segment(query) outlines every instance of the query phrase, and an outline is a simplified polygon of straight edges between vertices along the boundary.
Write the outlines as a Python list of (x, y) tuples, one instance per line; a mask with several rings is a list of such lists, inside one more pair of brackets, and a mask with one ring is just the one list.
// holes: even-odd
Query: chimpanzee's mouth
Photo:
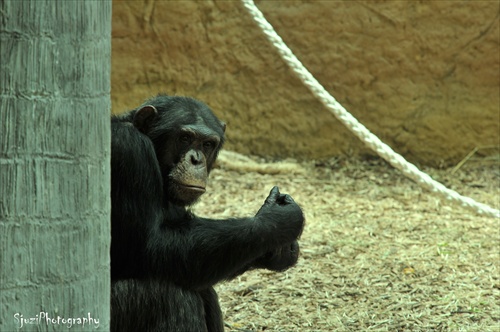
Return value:
[(184, 190), (186, 190), (200, 193), (204, 193), (206, 190), (206, 188), (201, 186), (187, 184), (181, 183), (177, 183), (179, 187), (180, 187)]

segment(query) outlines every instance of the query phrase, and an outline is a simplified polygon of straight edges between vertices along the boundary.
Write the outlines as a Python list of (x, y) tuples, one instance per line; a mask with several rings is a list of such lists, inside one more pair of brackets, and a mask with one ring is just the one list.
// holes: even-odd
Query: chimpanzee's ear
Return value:
[(133, 122), (134, 126), (142, 132), (145, 133), (147, 132), (153, 120), (157, 117), (158, 113), (157, 109), (154, 106), (150, 105), (146, 105), (137, 110), (134, 116)]
[(223, 129), (224, 134), (225, 133), (226, 127), (226, 123), (221, 121), (220, 122), (220, 123)]

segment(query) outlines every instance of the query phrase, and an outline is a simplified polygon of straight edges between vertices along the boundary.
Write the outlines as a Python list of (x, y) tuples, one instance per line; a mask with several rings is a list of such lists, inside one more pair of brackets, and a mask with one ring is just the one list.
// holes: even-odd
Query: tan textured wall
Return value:
[[(304, 64), (337, 100), (374, 133), (410, 160), (437, 166), (450, 165), (460, 160), (475, 147), (498, 146), (500, 129), (500, 92), (499, 1), (438, 1), (434, 2), (400, 1), (354, 2), (350, 1), (294, 2), (258, 1), (257, 5), (289, 46)], [(274, 157), (325, 158), (341, 154), (360, 155), (370, 152), (326, 110), (291, 72), (238, 1), (160, 1), (147, 0), (133, 2), (113, 1), (112, 103), (115, 114), (135, 107), (146, 98), (160, 91), (172, 94), (193, 96), (206, 102), (228, 125), (228, 148), (241, 152)]]

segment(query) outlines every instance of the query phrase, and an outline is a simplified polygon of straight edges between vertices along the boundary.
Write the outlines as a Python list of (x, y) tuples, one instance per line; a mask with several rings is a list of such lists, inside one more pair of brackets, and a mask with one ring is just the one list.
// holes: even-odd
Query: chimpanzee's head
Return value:
[(209, 173), (224, 142), (224, 134), (226, 125), (215, 116), (207, 105), (193, 98), (185, 97), (160, 95), (147, 101), (143, 105), (132, 112), (134, 126), (151, 139), (154, 145), (160, 168), (162, 172), (164, 189), (167, 200), (178, 205), (189, 205), (193, 203), (205, 192)]

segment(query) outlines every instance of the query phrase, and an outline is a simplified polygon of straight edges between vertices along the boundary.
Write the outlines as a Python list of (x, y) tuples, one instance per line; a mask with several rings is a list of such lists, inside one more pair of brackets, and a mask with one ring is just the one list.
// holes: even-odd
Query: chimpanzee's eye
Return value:
[(181, 134), (179, 138), (179, 141), (183, 143), (187, 144), (191, 142), (191, 137), (187, 134)]
[(211, 141), (205, 141), (203, 144), (204, 148), (207, 149), (213, 149), (215, 146), (215, 142)]

